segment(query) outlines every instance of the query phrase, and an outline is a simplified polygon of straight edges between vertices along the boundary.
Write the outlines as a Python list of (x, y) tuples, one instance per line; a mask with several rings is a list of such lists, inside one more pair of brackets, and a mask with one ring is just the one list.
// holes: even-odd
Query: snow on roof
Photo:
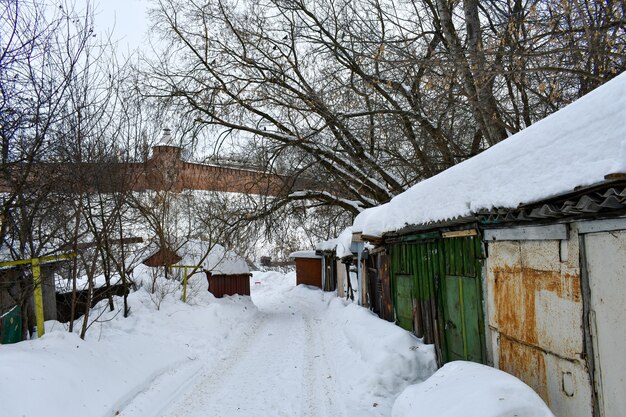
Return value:
[(318, 259), (322, 257), (318, 255), (316, 255), (315, 251), (301, 250), (303, 251), (297, 251), (290, 253), (289, 257), (292, 258), (303, 258)]
[[(73, 284), (72, 280), (55, 273), (54, 278), (55, 289), (57, 293), (65, 293), (73, 291)], [(89, 281), (87, 276), (84, 275), (76, 278), (76, 287), (78, 291), (89, 289)], [(106, 279), (104, 275), (100, 274), (93, 277), (93, 289), (100, 288), (106, 285)], [(119, 274), (115, 273), (110, 278), (110, 285), (117, 285), (122, 283), (122, 280)]]
[(443, 221), (469, 215), (482, 209), (503, 208), (514, 208), (523, 203), (531, 203), (562, 193), (570, 191), (579, 186), (586, 186), (603, 181), (606, 174), (626, 171), (626, 72), (605, 84), (564, 108), (477, 155), (413, 186), (387, 203), (364, 211), (355, 220), (352, 230), (371, 236), (380, 236), (384, 233), (399, 230), (406, 226)]
[(352, 255), (351, 249), (352, 237), (352, 227), (348, 227), (342, 231), (337, 238), (319, 242), (316, 246), (316, 249), (322, 251), (330, 251), (335, 250), (337, 258), (343, 258)]
[(191, 240), (184, 243), (176, 252), (183, 258), (177, 265), (187, 265), (191, 266), (200, 265), (206, 270), (210, 271), (214, 275), (227, 275), (246, 274), (250, 272), (248, 265), (244, 258), (218, 244), (212, 245), (206, 241)]
[(162, 136), (156, 145), (157, 146), (161, 146), (178, 147), (178, 146), (174, 144), (172, 134), (171, 136), (171, 131), (169, 128), (165, 128), (164, 127)]

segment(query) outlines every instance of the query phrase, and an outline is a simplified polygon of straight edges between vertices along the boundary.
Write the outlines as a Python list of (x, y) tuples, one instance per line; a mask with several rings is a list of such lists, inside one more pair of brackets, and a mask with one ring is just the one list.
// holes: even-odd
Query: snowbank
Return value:
[(253, 271), (250, 284), (251, 288), (251, 295), (252, 299), (255, 304), (270, 303), (277, 303), (284, 300), (285, 292), (296, 286), (296, 275), (295, 271), (287, 274), (283, 274), (279, 272), (271, 271)]
[(458, 361), (446, 364), (425, 382), (408, 387), (397, 399), (393, 407), (392, 417), (497, 417), (555, 417), (538, 395), (529, 387), (513, 376), (493, 368), (470, 362)]
[(425, 380), (433, 374), (437, 368), (433, 345), (426, 345), (412, 334), (397, 326), (381, 319), (370, 311), (364, 308), (334, 297), (330, 302), (325, 318), (336, 332), (335, 337), (339, 338), (344, 337), (348, 344), (337, 343), (336, 346), (346, 346), (351, 349), (337, 353), (345, 358), (340, 366), (347, 367), (354, 379), (345, 383), (362, 385), (361, 390), (383, 397), (397, 394), (408, 385)]
[(626, 87), (626, 72), (559, 111), (492, 147), (478, 155), (416, 185), (385, 204), (363, 211), (355, 220), (352, 230), (371, 236), (378, 236), (410, 225), (441, 221), (469, 215), (479, 210), (497, 207), (514, 208), (523, 203), (530, 203), (583, 186), (601, 182), (607, 174), (626, 171)]
[[(193, 303), (185, 304), (180, 301), (180, 284), (175, 282), (171, 288), (160, 287), (155, 293), (148, 292), (148, 285), (129, 295), (131, 316), (125, 319), (120, 312), (122, 299), (116, 298), (117, 311), (109, 312), (105, 300), (92, 310), (92, 319), (102, 312), (100, 319), (88, 330), (86, 340), (81, 340), (76, 334), (67, 332), (65, 325), (55, 321), (46, 321), (46, 333), (41, 339), (0, 346), (0, 387), (1, 415), (38, 417), (85, 416), (112, 416), (148, 387), (167, 381), (182, 384), (201, 369), (210, 359), (219, 360), (237, 340), (233, 336), (233, 328), (249, 325), (257, 317), (257, 310), (248, 297), (230, 297), (216, 299), (206, 291), (205, 281), (197, 280), (198, 288), (189, 290)], [(172, 398), (167, 396), (151, 401), (138, 415), (156, 415)], [(75, 328), (80, 329), (81, 320), (77, 320)], [(130, 415), (130, 409), (123, 415)]]

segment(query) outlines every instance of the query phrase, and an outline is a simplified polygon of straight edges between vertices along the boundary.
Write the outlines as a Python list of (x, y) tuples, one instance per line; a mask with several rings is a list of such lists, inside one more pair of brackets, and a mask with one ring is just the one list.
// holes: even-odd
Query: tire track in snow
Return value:
[(258, 417), (346, 417), (345, 405), (337, 392), (335, 375), (330, 365), (332, 352), (326, 349), (326, 331), (322, 320), (323, 306), (309, 300), (296, 298), (290, 302), (271, 303), (266, 306), (259, 306), (261, 312), (252, 323), (241, 324), (247, 329), (232, 329), (237, 333), (219, 358), (211, 358), (209, 363), (201, 367), (193, 374), (178, 374), (176, 379), (165, 378), (157, 383), (130, 408), (138, 408), (153, 401), (151, 410), (158, 410), (154, 416), (169, 417), (231, 417), (235, 416)]
[(234, 367), (238, 366), (238, 360), (243, 356), (249, 352), (253, 340), (256, 339), (260, 329), (265, 326), (267, 318), (267, 314), (261, 314), (255, 321), (251, 330), (242, 332), (239, 341), (231, 346), (231, 349), (223, 352), (220, 360), (213, 366), (208, 366), (194, 378), (181, 386), (175, 393), (179, 394), (156, 415), (173, 417), (186, 416), (191, 416), (190, 411), (198, 407), (198, 400), (203, 401), (207, 399), (206, 395), (211, 396), (217, 389), (222, 381)]
[[(223, 356), (221, 360), (216, 361), (209, 365), (195, 365), (191, 363), (183, 363), (176, 367), (172, 367), (163, 371), (149, 382), (147, 381), (146, 387), (131, 398), (119, 405), (116, 415), (125, 416), (145, 415), (144, 409), (151, 407), (155, 411), (155, 415), (160, 415), (166, 410), (192, 387), (196, 381), (203, 379), (218, 368), (234, 366), (227, 361), (233, 356)], [(248, 344), (255, 335), (265, 318), (265, 314), (261, 314), (250, 323), (250, 328), (238, 335), (237, 339), (228, 344), (236, 355), (239, 350), (248, 348)], [(175, 389), (171, 388), (171, 383), (180, 383)]]
[(321, 317), (305, 317), (306, 350), (305, 357), (306, 364), (305, 373), (303, 380), (303, 389), (305, 397), (305, 401), (303, 409), (302, 417), (339, 417), (345, 415), (342, 404), (338, 398), (334, 375), (329, 366), (327, 356), (327, 352), (323, 343), (324, 335)]
[(292, 417), (297, 416), (302, 402), (302, 395), (299, 384), (293, 382), (302, 380), (304, 323), (301, 317), (290, 312), (265, 313), (263, 321), (245, 343), (230, 352), (221, 365), (205, 373), (194, 381), (192, 387), (178, 400), (173, 402), (161, 415), (165, 417), (196, 416), (215, 416), (226, 417), (235, 416), (258, 417), (277, 416)]

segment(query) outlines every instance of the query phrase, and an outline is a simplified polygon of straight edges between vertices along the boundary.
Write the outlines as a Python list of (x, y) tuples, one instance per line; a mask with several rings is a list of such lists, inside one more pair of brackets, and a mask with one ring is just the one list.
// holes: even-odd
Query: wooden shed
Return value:
[(622, 74), (573, 104), (478, 155), (411, 188), (382, 206), (364, 211), (355, 220), (353, 228), (359, 239), (375, 242), (390, 255), (389, 276), (396, 323), (435, 344), (441, 362), (462, 359), (483, 362), (513, 374), (533, 388), (557, 416), (582, 417), (616, 417), (626, 415), (624, 388), (626, 337), (626, 303), (622, 300), (626, 289), (626, 93), (626, 74)]
[(482, 287), (482, 248), (480, 239), (476, 230), (442, 231), (436, 230), (427, 232), (414, 232), (386, 233), (384, 239), (355, 235), (354, 240), (376, 240), (377, 247), (364, 249), (361, 255), (361, 290), (366, 305), (382, 318), (391, 321), (421, 338), (425, 343), (434, 344), (439, 364), (455, 360), (466, 360), (487, 364)]
[[(10, 267), (4, 267), (0, 269), (0, 343), (16, 342), (22, 340), (26, 340), (36, 325), (35, 312), (35, 306), (33, 296), (33, 287), (34, 283), (31, 268), (24, 265)], [(57, 302), (55, 296), (55, 273), (60, 267), (64, 261), (49, 261), (40, 265), (43, 309), (43, 320), (57, 320)], [(8, 329), (4, 327), (9, 323), (5, 319), (19, 327), (19, 332), (14, 332), (11, 337), (7, 337)]]
[(176, 250), (160, 248), (145, 259), (143, 263), (149, 266), (198, 266), (198, 271), (206, 274), (208, 285), (208, 291), (219, 298), (228, 295), (250, 295), (250, 271), (246, 260), (232, 251), (226, 250), (222, 245), (196, 240), (189, 240), (178, 245)]
[[(56, 298), (56, 318), (59, 322), (64, 323), (74, 320), (84, 315), (89, 300), (89, 308), (94, 307), (97, 303), (110, 297), (117, 296), (121, 297), (128, 294), (130, 290), (130, 284), (123, 284), (117, 275), (109, 286), (99, 280), (90, 292), (87, 283), (83, 282), (81, 286), (74, 293), (71, 289), (57, 287)], [(74, 314), (72, 317), (72, 302), (75, 303)]]
[(166, 247), (162, 247), (164, 248), (159, 248), (151, 253), (148, 257), (143, 260), (142, 263), (150, 267), (161, 267), (174, 265), (178, 263), (182, 260), (182, 256), (178, 255), (176, 251)]
[(296, 285), (304, 284), (305, 285), (315, 286), (321, 289), (322, 287), (322, 257), (316, 254), (315, 251), (297, 251), (290, 254), (289, 257), (295, 260), (296, 266)]
[(337, 291), (338, 297), (345, 297), (350, 291), (351, 287), (349, 279), (349, 265), (352, 264), (354, 255), (351, 250), (352, 242), (352, 233), (351, 226), (345, 229), (335, 238), (316, 243), (316, 253), (322, 257), (322, 263), (321, 267), (322, 275), (322, 283), (324, 291)]

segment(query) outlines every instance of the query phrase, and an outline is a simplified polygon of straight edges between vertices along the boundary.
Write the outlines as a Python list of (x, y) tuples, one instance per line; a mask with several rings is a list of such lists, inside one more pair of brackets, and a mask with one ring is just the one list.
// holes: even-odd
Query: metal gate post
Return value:
[(43, 295), (41, 277), (41, 272), (39, 260), (38, 258), (33, 258), (31, 261), (34, 285), (34, 296), (35, 308), (37, 327), (37, 331), (38, 337), (42, 337), (45, 332), (44, 318), (43, 301)]
[(188, 273), (188, 269), (202, 269), (202, 265), (171, 265), (170, 268), (179, 268), (183, 269), (183, 287), (182, 300), (185, 304), (186, 303), (187, 297), (187, 291)]
[(186, 303), (187, 295), (187, 280), (188, 276), (187, 272), (187, 268), (183, 268), (184, 273), (183, 282), (183, 289), (182, 300), (185, 304)]
[(38, 337), (42, 337), (45, 332), (44, 324), (43, 295), (41, 277), (41, 270), (40, 266), (41, 262), (58, 261), (58, 260), (69, 259), (76, 256), (76, 253), (66, 253), (68, 254), (55, 255), (6, 262), (0, 262), (0, 267), (11, 266), (26, 265), (30, 264), (32, 269), (33, 279), (34, 284), (33, 293), (34, 298)]

